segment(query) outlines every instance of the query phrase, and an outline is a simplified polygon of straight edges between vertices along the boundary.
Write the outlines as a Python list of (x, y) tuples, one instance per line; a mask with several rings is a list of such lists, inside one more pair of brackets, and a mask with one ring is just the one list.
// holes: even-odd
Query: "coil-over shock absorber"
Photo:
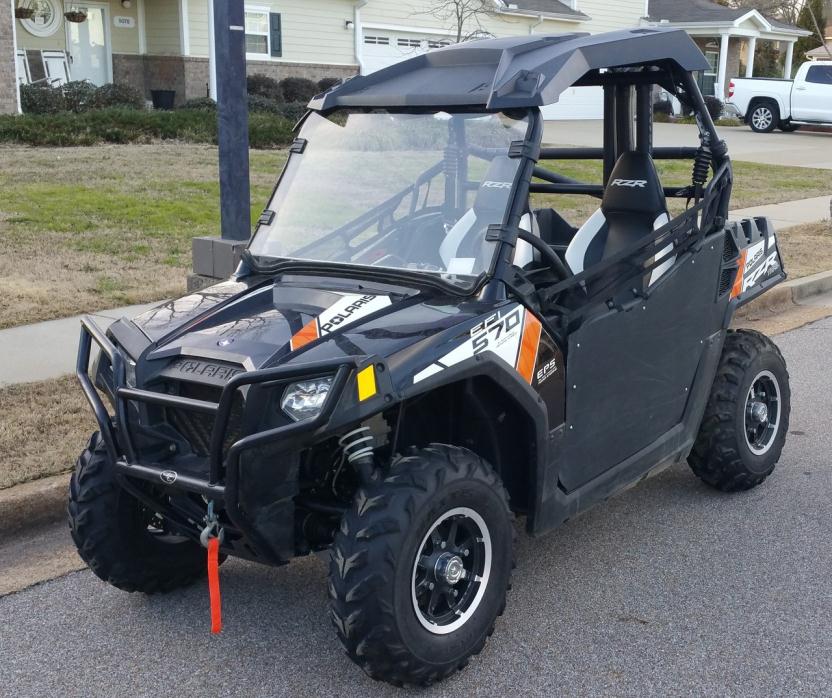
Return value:
[(695, 191), (695, 197), (697, 201), (701, 198), (702, 192), (707, 181), (712, 161), (712, 154), (708, 143), (703, 143), (697, 150), (693, 163), (692, 180)]
[(374, 438), (369, 427), (362, 426), (349, 432), (341, 437), (338, 442), (342, 449), (343, 456), (356, 471), (363, 483), (368, 483), (372, 478), (375, 470), (374, 449)]

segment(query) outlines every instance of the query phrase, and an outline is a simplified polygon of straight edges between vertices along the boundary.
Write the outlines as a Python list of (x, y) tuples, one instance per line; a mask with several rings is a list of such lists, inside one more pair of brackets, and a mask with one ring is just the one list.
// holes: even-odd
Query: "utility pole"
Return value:
[(221, 237), (198, 237), (193, 240), (193, 274), (189, 279), (189, 289), (203, 287), (232, 274), (251, 235), (248, 126), (248, 112), (246, 78), (244, 0), (210, 0), (213, 11), (213, 55), (216, 74), (221, 231)]

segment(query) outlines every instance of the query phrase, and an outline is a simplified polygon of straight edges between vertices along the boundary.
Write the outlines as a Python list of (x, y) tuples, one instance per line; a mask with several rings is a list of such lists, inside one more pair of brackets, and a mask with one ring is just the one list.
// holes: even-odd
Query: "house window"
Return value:
[(400, 47), (419, 48), (421, 47), (421, 39), (413, 39), (399, 38), (397, 41), (397, 45)]
[(364, 44), (381, 45), (390, 45), (389, 37), (373, 36), (364, 36)]
[(706, 96), (715, 96), (719, 56), (719, 52), (705, 49), (704, 54), (709, 64), (709, 68), (702, 72), (697, 72), (697, 77), (701, 92)]
[(246, 8), (245, 13), (245, 36), (246, 54), (252, 54), (266, 56), (270, 55), (270, 35), (269, 14), (268, 10), (252, 9)]
[(432, 40), (428, 42), (428, 46), (430, 49), (434, 49), (443, 47), (451, 45), (451, 40), (442, 40), (440, 41)]

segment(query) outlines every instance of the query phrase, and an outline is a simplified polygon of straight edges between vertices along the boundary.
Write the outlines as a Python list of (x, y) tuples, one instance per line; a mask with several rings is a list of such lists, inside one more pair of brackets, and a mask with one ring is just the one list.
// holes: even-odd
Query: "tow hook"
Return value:
[(200, 541), (207, 550), (207, 569), (209, 588), (209, 598), (212, 634), (217, 634), (222, 630), (221, 601), (219, 579), (219, 547), (224, 538), (224, 530), (220, 525), (214, 509), (214, 503), (212, 499), (208, 504), (205, 519), (205, 527), (200, 534)]

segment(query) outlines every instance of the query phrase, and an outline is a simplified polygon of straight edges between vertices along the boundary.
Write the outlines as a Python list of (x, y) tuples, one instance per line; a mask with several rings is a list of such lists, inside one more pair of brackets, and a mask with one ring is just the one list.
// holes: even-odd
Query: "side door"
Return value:
[(832, 64), (820, 64), (814, 65), (810, 63), (803, 66), (795, 80), (792, 92), (792, 119), (800, 121), (832, 122)]
[(720, 329), (729, 290), (719, 293), (723, 239), (716, 234), (692, 255), (685, 255), (652, 287), (648, 298), (635, 299), (625, 307), (609, 309), (604, 305), (589, 307), (580, 326), (569, 335), (566, 368), (566, 408), (562, 464), (559, 476), (559, 488), (570, 494), (650, 447), (655, 449), (653, 466), (680, 446), (681, 440), (673, 436), (683, 430), (682, 424), (708, 338)]

